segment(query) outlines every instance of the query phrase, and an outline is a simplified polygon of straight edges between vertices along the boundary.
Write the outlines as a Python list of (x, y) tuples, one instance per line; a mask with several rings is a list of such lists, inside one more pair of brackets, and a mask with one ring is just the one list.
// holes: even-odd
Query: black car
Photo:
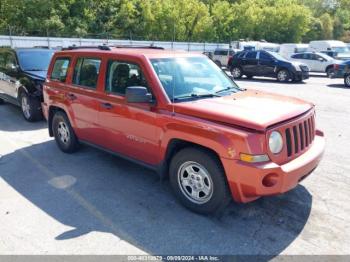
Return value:
[(0, 104), (3, 104), (5, 101), (21, 107), (24, 118), (28, 121), (36, 121), (42, 119), (41, 102), (43, 101), (42, 92), (42, 84), (45, 80), (48, 67), (51, 58), (55, 50), (44, 48), (18, 48), (0, 47)]
[(348, 61), (346, 61), (340, 64), (334, 64), (333, 70), (333, 74), (330, 75), (331, 78), (343, 78), (345, 87), (346, 87), (350, 88), (350, 60)]
[(278, 54), (277, 53), (263, 50), (259, 50), (257, 51), (243, 51), (236, 53), (230, 61), (230, 65), (229, 66), (232, 76), (237, 79), (242, 77), (244, 74), (247, 78), (251, 78), (255, 76), (260, 76), (277, 78), (278, 81), (283, 82), (287, 82), (290, 80), (297, 82), (300, 82), (305, 79), (309, 79), (309, 70), (308, 66), (297, 62), (292, 62), (287, 60)]

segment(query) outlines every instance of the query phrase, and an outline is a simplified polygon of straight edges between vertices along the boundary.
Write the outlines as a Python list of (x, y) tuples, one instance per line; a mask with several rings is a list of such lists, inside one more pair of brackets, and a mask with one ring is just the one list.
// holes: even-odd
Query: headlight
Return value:
[(297, 71), (301, 71), (301, 69), (299, 65), (297, 65), (293, 64), (294, 69)]
[(269, 148), (272, 153), (276, 154), (280, 153), (283, 147), (283, 139), (281, 134), (277, 131), (273, 131), (270, 135), (269, 140)]

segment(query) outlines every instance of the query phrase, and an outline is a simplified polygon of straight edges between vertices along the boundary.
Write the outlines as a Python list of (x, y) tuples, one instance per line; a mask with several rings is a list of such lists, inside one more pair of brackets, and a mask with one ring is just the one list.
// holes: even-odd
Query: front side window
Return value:
[(69, 58), (57, 58), (55, 61), (53, 69), (51, 75), (51, 80), (56, 80), (64, 82), (66, 81), (67, 71), (69, 66), (70, 60)]
[(139, 65), (132, 63), (119, 61), (115, 61), (111, 60), (108, 65), (105, 90), (106, 92), (115, 93), (120, 95), (124, 95), (126, 91), (127, 87), (134, 86), (142, 86), (148, 88), (148, 85), (143, 73)]
[(39, 50), (29, 49), (27, 50), (21, 50), (17, 51), (17, 55), (19, 60), (19, 63), (23, 71), (46, 71), (48, 68), (51, 59), (54, 53), (54, 50), (46, 49), (48, 50)]
[(205, 57), (182, 57), (180, 58), (167, 58), (151, 59), (152, 65), (166, 93), (170, 100), (178, 101), (182, 99), (197, 99), (208, 95), (211, 96), (221, 96), (225, 90), (236, 92), (240, 90), (236, 84), (218, 67), (209, 59)]
[(272, 60), (272, 57), (268, 54), (264, 52), (260, 52), (259, 58), (262, 60), (267, 60), (268, 61)]
[(97, 85), (97, 83), (99, 72), (101, 61), (100, 59), (94, 58), (78, 58), (76, 65), (75, 64), (73, 79), (73, 84), (75, 84), (81, 86), (95, 89)]

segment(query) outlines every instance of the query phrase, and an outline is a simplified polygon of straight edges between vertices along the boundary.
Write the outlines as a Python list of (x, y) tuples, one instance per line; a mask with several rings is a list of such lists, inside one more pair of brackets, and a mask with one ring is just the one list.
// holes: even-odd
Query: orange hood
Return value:
[(239, 92), (229, 96), (215, 98), (201, 99), (189, 102), (175, 103), (174, 105), (174, 109), (176, 113), (197, 117), (218, 122), (230, 124), (248, 128), (260, 131), (264, 131), (270, 126), (295, 117), (309, 111), (314, 105), (299, 99), (275, 94), (252, 90)]

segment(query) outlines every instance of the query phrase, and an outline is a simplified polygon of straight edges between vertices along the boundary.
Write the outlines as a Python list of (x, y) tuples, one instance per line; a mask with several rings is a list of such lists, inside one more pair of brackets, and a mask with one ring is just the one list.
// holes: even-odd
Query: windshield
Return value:
[(49, 50), (22, 50), (17, 52), (18, 57), (20, 66), (21, 66), (22, 70), (27, 71), (45, 71), (47, 70), (52, 56), (55, 50), (51, 50), (47, 49)]
[(347, 47), (333, 47), (332, 50), (338, 53), (345, 53), (350, 52), (349, 48)]
[(190, 99), (194, 99), (202, 97), (221, 96), (227, 93), (236, 92), (241, 90), (218, 66), (209, 59), (205, 57), (186, 57), (182, 58), (171, 58), (151, 59), (152, 65), (164, 89), (170, 100)]

